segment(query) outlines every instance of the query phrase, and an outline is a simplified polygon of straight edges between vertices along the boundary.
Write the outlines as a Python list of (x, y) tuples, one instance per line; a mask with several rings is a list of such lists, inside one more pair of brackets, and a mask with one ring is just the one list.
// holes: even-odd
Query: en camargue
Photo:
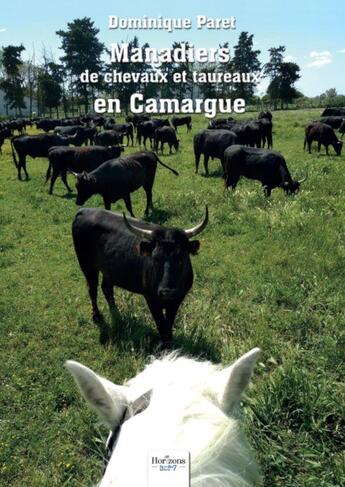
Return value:
[[(244, 113), (245, 109), (245, 100), (240, 98), (233, 99), (212, 99), (208, 98), (204, 99), (195, 99), (187, 98), (180, 100), (172, 98), (159, 98), (161, 99), (149, 98), (144, 101), (144, 96), (139, 93), (131, 95), (130, 102), (130, 111), (134, 114), (179, 114), (204, 113), (207, 118), (211, 118), (215, 117), (217, 113), (225, 114), (230, 113)], [(119, 99), (109, 99), (99, 98), (95, 100), (94, 107), (95, 112), (100, 114), (109, 113), (121, 113), (121, 104)]]
[(104, 474), (99, 487), (146, 487), (147, 471), (147, 459), (149, 450), (186, 450), (190, 452), (191, 462), (191, 487), (254, 487), (261, 480), (256, 463), (236, 418), (242, 392), (247, 388), (260, 350), (255, 347), (228, 367), (224, 369), (209, 362), (201, 362), (172, 354), (160, 360), (155, 360), (140, 373), (123, 386), (113, 384), (78, 362), (67, 361), (66, 366), (73, 376), (89, 406), (95, 410), (110, 431), (108, 439)]

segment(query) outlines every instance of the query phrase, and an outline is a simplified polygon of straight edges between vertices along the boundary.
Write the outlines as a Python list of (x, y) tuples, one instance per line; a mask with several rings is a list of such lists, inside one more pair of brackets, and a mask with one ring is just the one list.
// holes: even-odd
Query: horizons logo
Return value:
[(152, 465), (181, 465), (185, 467), (187, 462), (186, 463), (186, 458), (171, 458), (169, 454), (168, 454), (163, 457), (164, 458), (155, 456), (154, 455), (151, 459)]
[(164, 487), (189, 487), (190, 483), (189, 481), (190, 477), (190, 456), (188, 451), (184, 450), (161, 450), (157, 451), (150, 451), (148, 457), (148, 487), (160, 487), (164, 484)]

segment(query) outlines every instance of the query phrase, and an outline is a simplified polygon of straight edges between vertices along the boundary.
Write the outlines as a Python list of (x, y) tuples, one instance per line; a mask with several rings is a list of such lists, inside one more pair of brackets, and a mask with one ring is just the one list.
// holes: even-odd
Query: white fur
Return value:
[[(233, 415), (242, 393), (247, 386), (254, 368), (259, 349), (253, 349), (238, 360), (230, 367), (222, 369), (208, 362), (201, 362), (188, 358), (170, 355), (160, 360), (155, 360), (123, 387), (112, 386), (118, 388), (129, 403), (152, 389), (152, 397), (147, 409), (123, 424), (120, 437), (99, 487), (146, 487), (147, 452), (151, 450), (168, 449), (188, 449), (191, 455), (191, 487), (248, 487), (256, 485), (260, 480), (258, 469), (236, 419)], [(107, 404), (106, 410), (112, 409), (109, 405), (109, 387), (104, 386), (105, 379), (99, 378), (99, 384), (94, 378), (88, 383), (85, 369), (95, 375), (90, 369), (70, 367), (71, 361), (68, 365), (86, 400), (97, 410), (97, 403), (101, 404), (99, 413), (104, 420), (103, 402)], [(105, 420), (113, 424), (119, 416), (113, 411), (119, 411), (119, 407), (115, 404), (110, 417)], [(98, 385), (102, 384), (105, 391), (104, 401), (99, 396), (102, 390)], [(77, 377), (80, 370), (84, 377), (82, 381)], [(97, 388), (97, 394), (91, 392), (93, 388)], [(112, 400), (116, 403), (116, 393)], [(97, 396), (97, 401), (90, 399)]]

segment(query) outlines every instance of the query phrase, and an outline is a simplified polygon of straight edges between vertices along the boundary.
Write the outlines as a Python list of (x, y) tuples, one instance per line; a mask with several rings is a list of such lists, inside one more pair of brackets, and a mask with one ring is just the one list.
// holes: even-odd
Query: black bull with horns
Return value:
[(97, 322), (101, 317), (97, 303), (98, 275), (102, 273), (102, 289), (112, 314), (116, 311), (113, 289), (116, 286), (143, 295), (153, 316), (163, 343), (171, 342), (173, 324), (179, 307), (193, 283), (193, 273), (190, 256), (198, 253), (200, 242), (191, 238), (201, 233), (208, 223), (208, 211), (207, 207), (203, 221), (191, 229), (185, 230), (169, 228), (123, 216), (106, 210), (85, 208), (78, 211), (72, 225), (73, 242), (79, 263), (87, 281), (92, 307), (93, 320)]

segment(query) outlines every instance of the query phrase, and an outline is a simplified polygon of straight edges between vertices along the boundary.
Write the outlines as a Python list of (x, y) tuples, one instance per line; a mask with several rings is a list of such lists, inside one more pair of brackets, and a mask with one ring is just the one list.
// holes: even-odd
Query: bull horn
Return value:
[(133, 233), (133, 234), (137, 236), (141, 239), (146, 238), (146, 239), (150, 238), (153, 232), (152, 230), (145, 229), (139, 228), (131, 224), (127, 219), (125, 213), (123, 213), (123, 216), (124, 222), (129, 231)]
[(189, 239), (197, 235), (202, 232), (207, 225), (208, 223), (208, 218), (209, 214), (208, 211), (208, 207), (206, 204), (205, 211), (205, 216), (202, 222), (201, 222), (194, 227), (189, 229), (184, 230), (184, 231)]
[(75, 178), (76, 177), (78, 176), (78, 173), (74, 172), (73, 171), (68, 169), (68, 173), (72, 174)]
[(300, 180), (298, 180), (299, 185), (300, 184), (306, 181), (308, 177), (308, 174), (306, 174), (305, 177)]

